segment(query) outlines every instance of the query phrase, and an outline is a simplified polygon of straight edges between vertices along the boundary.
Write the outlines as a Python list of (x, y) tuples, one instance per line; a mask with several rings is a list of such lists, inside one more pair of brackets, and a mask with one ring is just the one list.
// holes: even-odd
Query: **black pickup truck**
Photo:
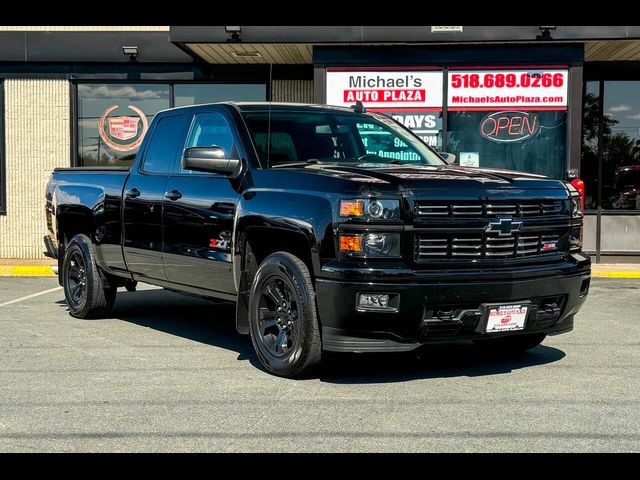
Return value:
[(205, 297), (237, 301), (236, 322), (238, 332), (250, 335), (258, 357), (269, 372), (288, 377), (308, 376), (320, 363), (324, 351), (351, 352), (409, 351), (427, 343), (472, 342), (497, 351), (518, 352), (535, 347), (547, 336), (570, 331), (589, 289), (591, 259), (581, 251), (583, 217), (580, 194), (571, 183), (520, 172), (454, 166), (400, 124), (385, 115), (347, 108), (273, 103), (222, 103), (164, 110), (156, 115), (131, 168), (56, 168), (46, 188), (46, 212), (50, 234), (44, 239), (50, 255), (59, 259), (59, 276), (71, 315), (82, 318), (106, 316), (114, 303), (118, 286), (133, 290), (139, 281)]

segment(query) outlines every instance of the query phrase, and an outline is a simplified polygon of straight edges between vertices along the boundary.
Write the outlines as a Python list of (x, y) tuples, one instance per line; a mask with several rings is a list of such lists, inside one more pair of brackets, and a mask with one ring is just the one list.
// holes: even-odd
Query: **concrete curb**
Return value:
[(592, 278), (610, 278), (631, 279), (636, 279), (640, 278), (640, 271), (601, 271), (597, 272), (592, 272)]
[(0, 265), (0, 277), (26, 277), (30, 276), (35, 277), (44, 277), (55, 276), (52, 266), (45, 266), (5, 265)]

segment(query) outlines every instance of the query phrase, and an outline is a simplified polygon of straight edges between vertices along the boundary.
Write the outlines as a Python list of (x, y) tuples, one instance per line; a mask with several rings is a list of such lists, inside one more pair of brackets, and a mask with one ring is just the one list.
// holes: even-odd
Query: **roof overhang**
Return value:
[(184, 50), (200, 59), (212, 64), (312, 64), (312, 45), (306, 44), (243, 43), (188, 43), (182, 46)]
[(636, 61), (640, 60), (640, 40), (603, 40), (599, 41), (594, 41), (586, 42), (585, 47), (585, 61)]
[(540, 26), (471, 26), (457, 27), (463, 31), (434, 32), (429, 26), (241, 26), (237, 38), (233, 39), (223, 26), (170, 26), (170, 40), (194, 58), (212, 64), (313, 64), (313, 47), (323, 45), (349, 46), (416, 45), (535, 43), (540, 44), (580, 43), (585, 45), (585, 61), (640, 60), (640, 26), (558, 26), (552, 32), (552, 40), (536, 40), (542, 31)]

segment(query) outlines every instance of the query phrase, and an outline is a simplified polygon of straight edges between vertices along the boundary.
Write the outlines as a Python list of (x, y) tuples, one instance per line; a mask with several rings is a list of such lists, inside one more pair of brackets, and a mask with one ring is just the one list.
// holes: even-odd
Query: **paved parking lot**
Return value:
[(543, 345), (514, 360), (495, 360), (467, 347), (429, 349), (416, 354), (371, 356), (347, 355), (334, 356), (318, 380), (293, 381), (274, 377), (260, 370), (248, 338), (234, 333), (233, 304), (208, 302), (155, 289), (120, 293), (111, 319), (85, 321), (67, 315), (62, 292), (54, 278), (0, 278), (0, 451), (493, 451), (640, 451), (640, 280), (595, 280), (586, 305), (572, 333), (547, 339)]

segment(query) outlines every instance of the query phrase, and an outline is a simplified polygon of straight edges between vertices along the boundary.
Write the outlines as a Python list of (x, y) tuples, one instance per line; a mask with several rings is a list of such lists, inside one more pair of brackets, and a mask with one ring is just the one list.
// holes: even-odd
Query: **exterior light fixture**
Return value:
[(234, 51), (230, 53), (235, 57), (262, 57), (261, 53), (257, 51), (242, 51), (244, 52), (238, 51)]
[(552, 40), (551, 31), (557, 29), (557, 26), (539, 26), (538, 28), (542, 33), (536, 36), (536, 40)]
[(241, 26), (225, 26), (225, 31), (227, 34), (231, 34), (231, 36), (230, 41), (235, 42), (239, 42), (240, 38)]
[(136, 61), (138, 53), (138, 47), (136, 46), (123, 46), (122, 49), (124, 54), (129, 56), (129, 60), (133, 62)]

